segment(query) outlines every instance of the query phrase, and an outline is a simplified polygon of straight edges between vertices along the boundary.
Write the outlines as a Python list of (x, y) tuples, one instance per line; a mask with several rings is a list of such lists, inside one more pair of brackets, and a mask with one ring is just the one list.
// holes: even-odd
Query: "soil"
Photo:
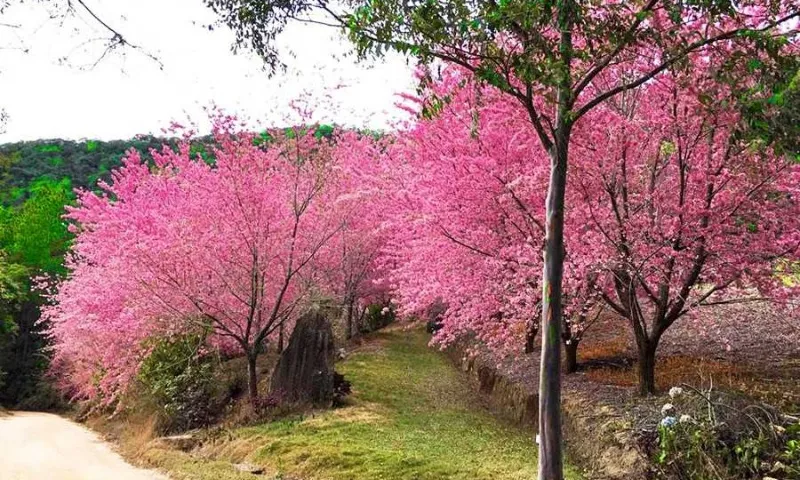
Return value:
[(39, 480), (43, 479), (58, 480), (166, 480), (166, 477), (158, 473), (133, 467), (124, 461), (120, 455), (115, 452), (109, 444), (100, 439), (98, 435), (71, 421), (53, 414), (25, 412), (15, 412), (8, 415), (0, 416), (0, 478), (7, 480)]

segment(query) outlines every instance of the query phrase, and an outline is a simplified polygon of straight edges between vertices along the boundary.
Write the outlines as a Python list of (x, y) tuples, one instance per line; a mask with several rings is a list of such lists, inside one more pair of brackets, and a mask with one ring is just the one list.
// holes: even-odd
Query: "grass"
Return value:
[[(213, 458), (248, 462), (266, 466), (272, 478), (293, 478), (329, 480), (372, 479), (460, 479), (481, 480), (530, 479), (536, 477), (536, 453), (532, 434), (499, 421), (480, 405), (462, 373), (455, 369), (442, 354), (427, 347), (427, 336), (421, 331), (392, 330), (374, 334), (364, 346), (336, 367), (353, 383), (353, 393), (345, 407), (239, 429), (233, 432), (233, 439), (216, 448)], [(209, 461), (206, 467), (186, 455), (161, 451), (162, 458), (154, 459), (178, 478), (195, 479), (240, 478), (226, 465)], [(567, 478), (578, 479), (577, 474), (569, 470)]]
[(223, 460), (217, 460), (194, 458), (183, 452), (158, 449), (151, 449), (145, 454), (144, 459), (148, 464), (157, 466), (161, 470), (168, 472), (172, 480), (252, 480), (256, 478), (264, 478), (270, 480), (290, 480), (279, 474), (272, 472), (266, 477), (256, 477), (250, 473), (237, 471), (230, 462)]

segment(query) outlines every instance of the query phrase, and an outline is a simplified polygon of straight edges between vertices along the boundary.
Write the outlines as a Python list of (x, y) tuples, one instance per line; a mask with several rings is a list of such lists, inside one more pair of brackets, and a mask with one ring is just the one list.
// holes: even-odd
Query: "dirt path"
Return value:
[(128, 464), (105, 442), (96, 434), (77, 424), (61, 417), (50, 414), (21, 412), (8, 415), (0, 414), (0, 477), (4, 480), (38, 480), (42, 479), (65, 480), (167, 480), (164, 476), (157, 473), (136, 468)]

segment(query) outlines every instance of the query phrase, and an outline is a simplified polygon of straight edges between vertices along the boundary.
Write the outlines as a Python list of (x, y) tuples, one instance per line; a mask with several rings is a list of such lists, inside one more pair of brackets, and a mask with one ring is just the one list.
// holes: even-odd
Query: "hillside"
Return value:
[(119, 164), (124, 153), (132, 147), (145, 152), (163, 145), (163, 139), (152, 137), (145, 137), (135, 139), (104, 142), (88, 140), (79, 142), (59, 139), (11, 143), (0, 145), (0, 194), (4, 203), (15, 203), (25, 197), (28, 187), (35, 181), (43, 177), (55, 180), (69, 179), (73, 187), (91, 187), (101, 178), (107, 178), (110, 171)]

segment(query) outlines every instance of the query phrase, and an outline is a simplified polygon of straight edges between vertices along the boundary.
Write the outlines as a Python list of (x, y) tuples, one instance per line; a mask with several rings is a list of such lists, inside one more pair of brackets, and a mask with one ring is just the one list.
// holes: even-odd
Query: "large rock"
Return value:
[(335, 353), (333, 335), (330, 321), (320, 311), (311, 311), (302, 316), (297, 322), (287, 347), (282, 353), (272, 376), (270, 390), (273, 396), (284, 402), (297, 403), (330, 404), (334, 399), (334, 367)]

